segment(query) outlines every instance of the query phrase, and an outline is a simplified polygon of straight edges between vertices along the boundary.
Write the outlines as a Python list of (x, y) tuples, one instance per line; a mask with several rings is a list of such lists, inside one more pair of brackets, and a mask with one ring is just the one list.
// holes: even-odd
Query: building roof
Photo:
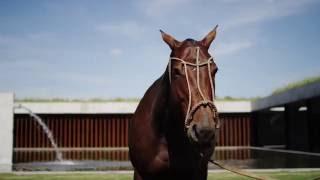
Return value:
[(316, 97), (320, 97), (320, 82), (314, 82), (301, 87), (294, 88), (283, 92), (266, 97), (252, 102), (252, 111), (256, 111), (277, 106), (282, 106), (282, 105), (294, 102), (302, 101), (308, 99), (314, 98)]

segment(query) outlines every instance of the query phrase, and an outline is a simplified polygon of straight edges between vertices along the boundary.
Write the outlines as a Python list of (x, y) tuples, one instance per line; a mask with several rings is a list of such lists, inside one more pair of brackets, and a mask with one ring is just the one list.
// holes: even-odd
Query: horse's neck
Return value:
[(186, 161), (191, 162), (191, 166), (198, 167), (201, 163), (199, 153), (195, 151), (194, 147), (190, 143), (185, 131), (184, 126), (184, 120), (185, 118), (179, 110), (180, 109), (171, 104), (170, 99), (170, 84), (167, 77), (168, 73), (167, 72), (162, 76), (163, 84), (162, 92), (158, 92), (161, 97), (159, 100), (160, 103), (159, 108), (161, 105), (161, 111), (158, 112), (162, 114), (161, 119), (158, 120), (158, 122), (161, 122), (161, 126), (165, 136), (165, 138), (168, 143), (168, 150), (170, 155), (171, 153), (171, 158), (174, 157), (171, 161), (171, 165), (186, 168), (190, 168), (190, 163), (185, 163)]
[[(170, 106), (170, 86), (167, 70), (161, 77), (158, 82), (160, 87), (156, 94), (154, 98), (155, 102), (153, 110), (154, 116), (156, 118), (153, 119), (159, 132), (164, 135), (165, 138), (168, 143), (168, 150), (171, 155), (170, 160), (171, 165), (183, 168), (189, 169), (190, 165), (198, 171), (199, 164), (202, 167), (206, 167), (206, 163), (203, 163), (198, 156), (197, 152), (195, 152), (186, 136), (184, 129), (184, 117), (182, 117), (180, 112), (177, 112), (177, 108)], [(187, 161), (190, 163), (185, 163)]]
[(168, 103), (169, 89), (168, 84), (166, 81), (167, 76), (165, 72), (158, 80), (159, 85), (155, 88), (158, 88), (158, 90), (154, 97), (154, 101), (152, 104), (153, 118), (153, 122), (156, 128), (159, 133), (164, 134), (165, 132), (165, 124), (167, 120), (168, 116)]

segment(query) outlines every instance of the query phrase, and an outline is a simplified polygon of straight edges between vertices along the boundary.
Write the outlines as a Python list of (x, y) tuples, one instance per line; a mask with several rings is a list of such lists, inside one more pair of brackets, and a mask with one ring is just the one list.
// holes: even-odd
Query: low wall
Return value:
[(14, 94), (12, 93), (0, 93), (0, 140), (1, 144), (0, 153), (0, 172), (10, 172), (12, 169), (12, 162), (13, 142), (13, 112), (14, 98)]

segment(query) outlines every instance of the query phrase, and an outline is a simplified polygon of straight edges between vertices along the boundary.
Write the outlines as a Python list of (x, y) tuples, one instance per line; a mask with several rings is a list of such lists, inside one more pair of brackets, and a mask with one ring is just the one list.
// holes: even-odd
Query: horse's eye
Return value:
[(174, 67), (173, 72), (174, 77), (179, 77), (183, 75), (182, 71), (180, 69), (176, 68), (175, 69)]

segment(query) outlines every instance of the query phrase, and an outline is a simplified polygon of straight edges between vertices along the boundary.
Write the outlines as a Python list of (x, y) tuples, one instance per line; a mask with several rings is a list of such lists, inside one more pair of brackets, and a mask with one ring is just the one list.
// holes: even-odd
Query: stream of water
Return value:
[(59, 150), (52, 133), (51, 131), (38, 115), (37, 115), (34, 113), (28, 108), (20, 104), (16, 106), (13, 108), (18, 109), (23, 109), (27, 111), (33, 119), (34, 120), (40, 125), (43, 130), (50, 141), (53, 148), (54, 148), (56, 155), (56, 159), (61, 162), (63, 162), (64, 161), (62, 155), (62, 154)]

